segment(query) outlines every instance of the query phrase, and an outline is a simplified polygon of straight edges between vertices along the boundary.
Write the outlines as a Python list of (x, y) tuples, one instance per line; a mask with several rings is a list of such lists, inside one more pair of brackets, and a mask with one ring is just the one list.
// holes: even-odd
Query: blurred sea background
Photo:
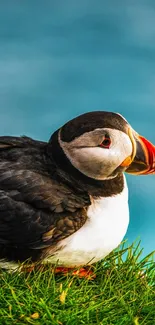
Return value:
[[(26, 135), (41, 140), (48, 140), (52, 132), (70, 119), (85, 112), (96, 110), (105, 110), (119, 112), (130, 122), (133, 128), (155, 144), (155, 0), (110, 0), (106, 1), (102, 0), (54, 0), (37, 1), (1, 0), (0, 5), (0, 135)], [(155, 249), (155, 175), (138, 177), (127, 176), (130, 195), (130, 225), (126, 236), (131, 244), (137, 237), (141, 238), (141, 245), (144, 249), (143, 256)]]

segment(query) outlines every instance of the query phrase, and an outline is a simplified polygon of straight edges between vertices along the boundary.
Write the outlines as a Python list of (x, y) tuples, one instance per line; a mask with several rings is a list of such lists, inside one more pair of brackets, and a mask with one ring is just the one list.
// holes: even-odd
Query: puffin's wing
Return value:
[(23, 247), (38, 249), (47, 247), (55, 244), (59, 241), (67, 237), (77, 231), (85, 222), (87, 218), (86, 209), (82, 208), (78, 209), (74, 212), (51, 212), (47, 209), (43, 209), (35, 208), (33, 204), (27, 203), (21, 198), (21, 201), (16, 200), (12, 193), (10, 196), (7, 191), (0, 190), (0, 245), (9, 245), (22, 248)]
[[(42, 158), (37, 158), (41, 155), (39, 146), (26, 146), (26, 151), (21, 139), (22, 138), (0, 137), (0, 245), (9, 245), (33, 248), (40, 248), (49, 246), (72, 234), (80, 228), (85, 222), (87, 217), (85, 207), (90, 204), (88, 196), (77, 197), (74, 192), (62, 184), (59, 184), (56, 180), (52, 180), (49, 175), (45, 173), (41, 168), (40, 162)], [(20, 155), (22, 160), (19, 159)]]

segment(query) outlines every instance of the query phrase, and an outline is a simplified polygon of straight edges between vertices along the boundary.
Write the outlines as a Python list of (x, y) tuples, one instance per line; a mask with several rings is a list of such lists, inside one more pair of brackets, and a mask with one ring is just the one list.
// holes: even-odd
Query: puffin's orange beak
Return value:
[(154, 174), (155, 172), (155, 147), (153, 144), (143, 137), (139, 135), (132, 130), (130, 128), (129, 135), (133, 145), (133, 154), (131, 158), (131, 162), (127, 167), (125, 171), (125, 172), (136, 175), (141, 175)]

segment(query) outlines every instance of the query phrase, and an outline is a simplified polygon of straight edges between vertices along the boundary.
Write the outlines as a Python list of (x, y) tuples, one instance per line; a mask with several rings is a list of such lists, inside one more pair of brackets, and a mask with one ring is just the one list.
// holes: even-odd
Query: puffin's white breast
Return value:
[(112, 197), (104, 198), (100, 198), (93, 201), (87, 212), (88, 218), (86, 222), (83, 227), (78, 230), (77, 232), (65, 239), (60, 242), (59, 246), (63, 248), (58, 251), (55, 255), (48, 258), (44, 261), (53, 262), (57, 262), (59, 265), (71, 267), (83, 265), (87, 264), (91, 264), (103, 258), (119, 245), (123, 238), (127, 230), (129, 219), (128, 196), (128, 190), (125, 178), (124, 176), (125, 185), (123, 191), (119, 194)]

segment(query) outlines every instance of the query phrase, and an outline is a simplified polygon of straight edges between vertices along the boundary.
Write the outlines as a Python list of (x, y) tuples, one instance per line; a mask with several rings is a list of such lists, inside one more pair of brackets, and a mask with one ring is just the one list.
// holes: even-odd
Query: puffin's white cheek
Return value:
[(103, 180), (110, 176), (116, 168), (120, 166), (123, 161), (129, 156), (132, 154), (132, 146), (131, 142), (129, 138), (126, 134), (120, 133), (119, 142), (118, 144), (118, 140), (108, 149), (106, 149), (98, 147), (91, 147), (85, 148), (75, 149), (73, 154), (72, 155), (72, 161), (73, 165), (83, 173), (88, 176), (94, 178), (94, 179)]
[(96, 179), (103, 179), (105, 178), (107, 174), (107, 170), (106, 165), (107, 165), (106, 161), (108, 161), (109, 162), (108, 167), (108, 171), (112, 169), (113, 170), (112, 166), (112, 162), (109, 159), (109, 155), (108, 150), (105, 152), (102, 151), (106, 151), (101, 148), (94, 147), (92, 148), (83, 148), (79, 150), (75, 150), (74, 153), (74, 162), (72, 159), (72, 162), (76, 168), (77, 168), (86, 175), (90, 177), (92, 177)]
[[(107, 179), (113, 173), (116, 168), (120, 166), (123, 161), (132, 154), (132, 144), (130, 139), (128, 135), (118, 130), (112, 129), (104, 129), (105, 134), (105, 130), (109, 135), (110, 133), (111, 141), (112, 146), (108, 149), (99, 147), (98, 144), (102, 142), (103, 136), (103, 129), (97, 129), (95, 131), (89, 132), (83, 135), (69, 143), (63, 142), (59, 137), (59, 142), (65, 154), (74, 167), (80, 171), (87, 176), (95, 179), (102, 180)], [(96, 145), (95, 147), (94, 142)]]

